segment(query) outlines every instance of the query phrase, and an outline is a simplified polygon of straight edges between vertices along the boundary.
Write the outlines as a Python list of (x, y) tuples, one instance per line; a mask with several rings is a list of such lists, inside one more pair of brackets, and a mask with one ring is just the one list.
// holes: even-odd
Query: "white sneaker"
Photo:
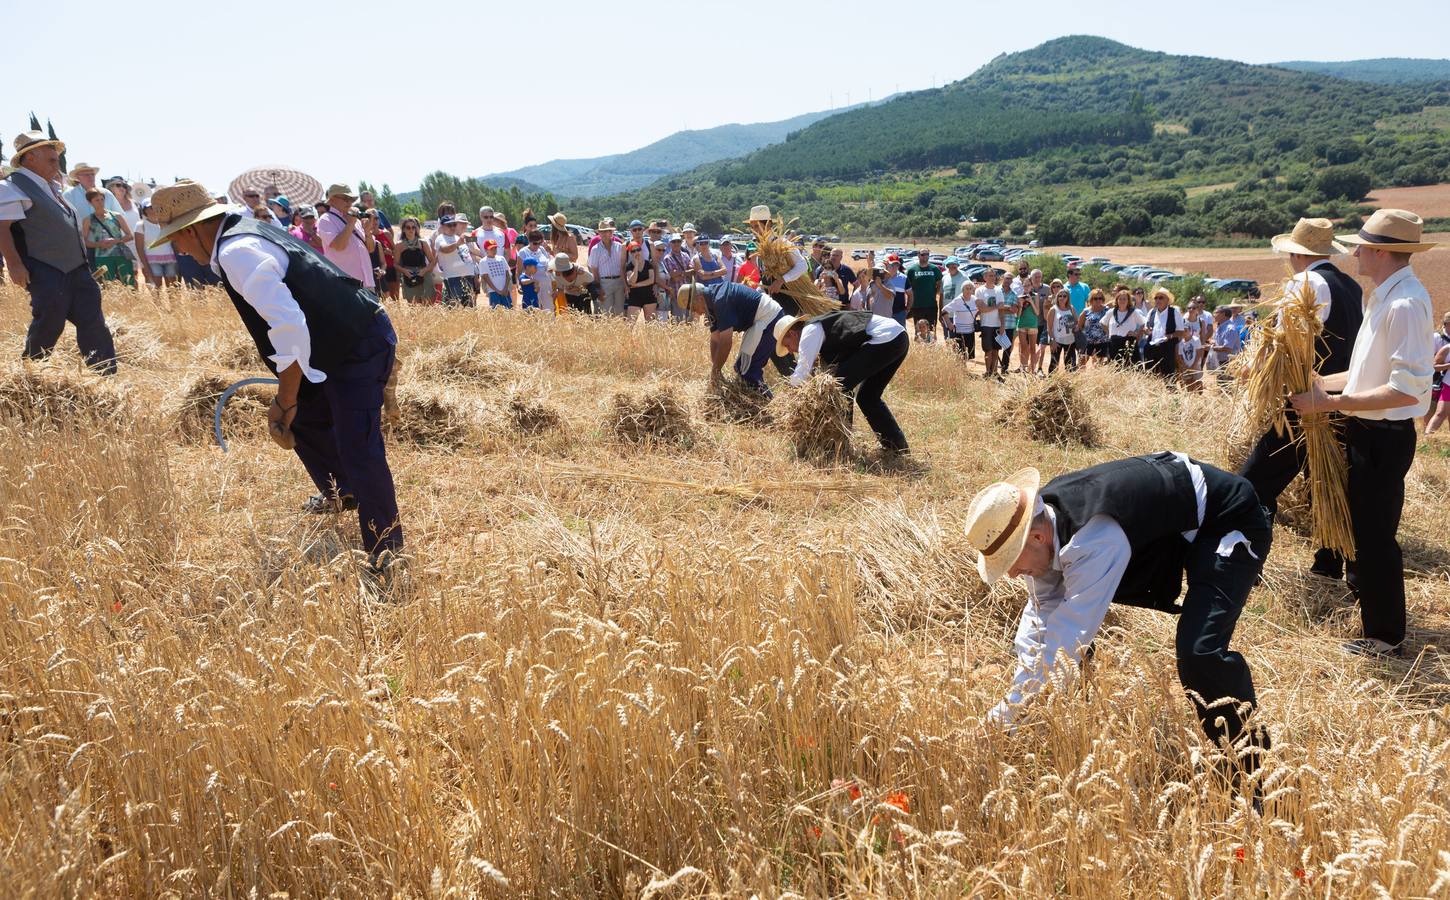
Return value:
[(1346, 654), (1371, 658), (1400, 658), (1402, 654), (1402, 644), (1391, 644), (1374, 638), (1360, 638), (1342, 644), (1340, 650)]

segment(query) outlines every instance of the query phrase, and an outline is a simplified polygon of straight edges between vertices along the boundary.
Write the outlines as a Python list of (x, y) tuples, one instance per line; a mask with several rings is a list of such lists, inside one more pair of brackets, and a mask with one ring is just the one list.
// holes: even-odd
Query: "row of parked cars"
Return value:
[[(1015, 263), (1019, 258), (1040, 253), (1038, 242), (1034, 240), (1023, 246), (1008, 246), (1003, 239), (997, 238), (954, 248), (953, 255), (963, 262), (963, 271), (970, 276), (987, 268), (988, 263), (996, 262)], [(1093, 266), (1106, 273), (1117, 273), (1122, 279), (1169, 285), (1184, 279), (1183, 275), (1151, 265), (1128, 265), (1115, 263), (1110, 258), (1099, 256), (1086, 258), (1067, 252), (1056, 254), (1070, 265)], [(1224, 279), (1206, 279), (1205, 283), (1222, 292), (1243, 296), (1257, 291), (1259, 286), (1255, 280), (1234, 278)], [(918, 252), (912, 248), (886, 247), (879, 252), (881, 257), (894, 253), (906, 257)], [(852, 254), (852, 259), (865, 259), (870, 251), (858, 247)], [(945, 255), (933, 253), (930, 257), (932, 264), (943, 265), (946, 259)]]

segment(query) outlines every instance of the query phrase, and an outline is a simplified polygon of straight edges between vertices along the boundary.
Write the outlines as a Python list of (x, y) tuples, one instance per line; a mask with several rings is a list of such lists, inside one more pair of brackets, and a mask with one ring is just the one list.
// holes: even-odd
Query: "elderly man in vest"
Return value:
[[(1333, 375), (1347, 370), (1362, 317), (1362, 289), (1357, 282), (1332, 264), (1329, 257), (1346, 249), (1334, 241), (1332, 222), (1326, 219), (1300, 219), (1291, 233), (1275, 236), (1270, 243), (1275, 252), (1286, 254), (1294, 275), (1284, 284), (1284, 295), (1291, 298), (1306, 287), (1314, 292), (1323, 329), (1317, 341), (1316, 370), (1320, 375)], [(1271, 517), (1277, 512), (1277, 498), (1307, 465), (1306, 449), (1298, 433), (1296, 413), (1288, 411), (1291, 430), (1282, 436), (1273, 428), (1261, 437), (1238, 473), (1250, 481)], [(1342, 576), (1343, 559), (1333, 550), (1318, 548), (1311, 569), (1312, 573), (1337, 580)]]
[(30, 293), (32, 317), (23, 352), (24, 358), (39, 359), (51, 354), (68, 320), (75, 325), (77, 345), (87, 365), (103, 374), (114, 374), (116, 366), (114, 341), (103, 316), (100, 289), (90, 272), (75, 213), (59, 192), (61, 142), (49, 139), (41, 132), (29, 132), (15, 138), (14, 171), (0, 186), (0, 250), (13, 281)]
[[(1030, 595), (1014, 641), (1019, 662), (1008, 697), (988, 714), (990, 719), (1012, 728), (1027, 701), (1051, 681), (1055, 667), (1078, 665), (1113, 602), (1177, 614), (1176, 655), (1180, 679), (1210, 740), (1236, 742), (1248, 729), (1251, 746), (1267, 747), (1267, 735), (1247, 726), (1247, 715), (1257, 703), (1248, 663), (1228, 646), (1238, 618), (1271, 548), (1271, 525), (1249, 481), (1172, 451), (1109, 462), (1059, 476), (1040, 488), (1039, 471), (1028, 467), (976, 494), (967, 513), (966, 538), (979, 553), (978, 573), (989, 586), (1003, 575), (1026, 577)], [(1188, 589), (1177, 603), (1185, 574)]]
[(214, 202), (201, 185), (185, 181), (157, 190), (150, 205), (161, 228), (152, 245), (170, 240), (176, 250), (214, 268), (265, 364), (278, 376), (279, 386), (268, 413), (269, 432), (276, 443), (297, 453), (322, 498), (335, 509), (356, 506), (363, 543), (376, 572), (385, 573), (403, 546), (403, 532), (380, 427), (385, 387), (394, 363), (397, 338), (389, 318), (371, 292), (286, 231), (258, 223)]

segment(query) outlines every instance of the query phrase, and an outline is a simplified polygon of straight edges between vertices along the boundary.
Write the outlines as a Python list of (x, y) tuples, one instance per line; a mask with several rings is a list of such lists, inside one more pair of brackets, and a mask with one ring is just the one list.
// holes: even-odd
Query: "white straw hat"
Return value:
[(775, 356), (786, 356), (789, 352), (784, 346), (782, 342), (785, 335), (796, 324), (805, 322), (801, 318), (789, 315), (784, 315), (777, 321), (773, 329), (773, 335), (775, 342)]
[(1400, 253), (1416, 253), (1430, 250), (1436, 247), (1436, 243), (1422, 241), (1423, 219), (1412, 212), (1399, 209), (1386, 208), (1375, 211), (1356, 235), (1339, 235), (1338, 240), (1343, 243)]
[(756, 205), (751, 208), (747, 222), (748, 223), (759, 221), (770, 221), (772, 218), (768, 205)]
[(991, 585), (1014, 565), (1025, 546), (1041, 478), (1037, 468), (1027, 467), (1016, 472), (1004, 481), (993, 483), (978, 493), (971, 502), (964, 527), (965, 537), (979, 553), (977, 568), (980, 576), (986, 584)]

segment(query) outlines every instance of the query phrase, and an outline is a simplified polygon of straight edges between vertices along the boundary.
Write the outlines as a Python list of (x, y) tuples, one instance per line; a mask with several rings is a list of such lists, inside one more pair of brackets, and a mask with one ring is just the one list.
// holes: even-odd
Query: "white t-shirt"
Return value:
[(134, 234), (137, 230), (142, 218), (139, 207), (134, 204), (130, 210), (122, 209), (119, 213), (131, 229)]
[(975, 318), (977, 310), (975, 300), (959, 296), (943, 307), (943, 311), (951, 315), (953, 327), (957, 332), (962, 334), (973, 333), (975, 329)]
[(1196, 328), (1190, 328), (1188, 338), (1180, 341), (1177, 347), (1177, 351), (1184, 366), (1188, 368), (1193, 368), (1202, 345), (1200, 341), (1199, 333)]
[(444, 278), (467, 277), (473, 277), (477, 272), (465, 239), (462, 245), (461, 251), (450, 250), (446, 251), (440, 249), (440, 243), (460, 240), (460, 236), (434, 234), (434, 246), (439, 262), (438, 268)]
[(492, 240), (496, 242), (499, 257), (507, 257), (506, 235), (498, 228), (486, 228), (478, 227), (472, 233), (479, 255), (483, 255), (485, 240)]
[(170, 240), (154, 248), (150, 246), (152, 241), (160, 234), (161, 226), (143, 219), (138, 225), (139, 231), (142, 237), (148, 260), (169, 258), (174, 261), (174, 251)]
[[(508, 260), (500, 254), (493, 257), (484, 257), (478, 261), (479, 275), (488, 275), (498, 293), (504, 293), (508, 290), (510, 271)], [(482, 289), (488, 290), (486, 283)]]
[(976, 289), (974, 296), (976, 307), (980, 315), (980, 319), (982, 327), (1000, 327), (1001, 323), (999, 308), (1007, 303), (1005, 297), (1000, 287), (989, 288), (984, 285)]

